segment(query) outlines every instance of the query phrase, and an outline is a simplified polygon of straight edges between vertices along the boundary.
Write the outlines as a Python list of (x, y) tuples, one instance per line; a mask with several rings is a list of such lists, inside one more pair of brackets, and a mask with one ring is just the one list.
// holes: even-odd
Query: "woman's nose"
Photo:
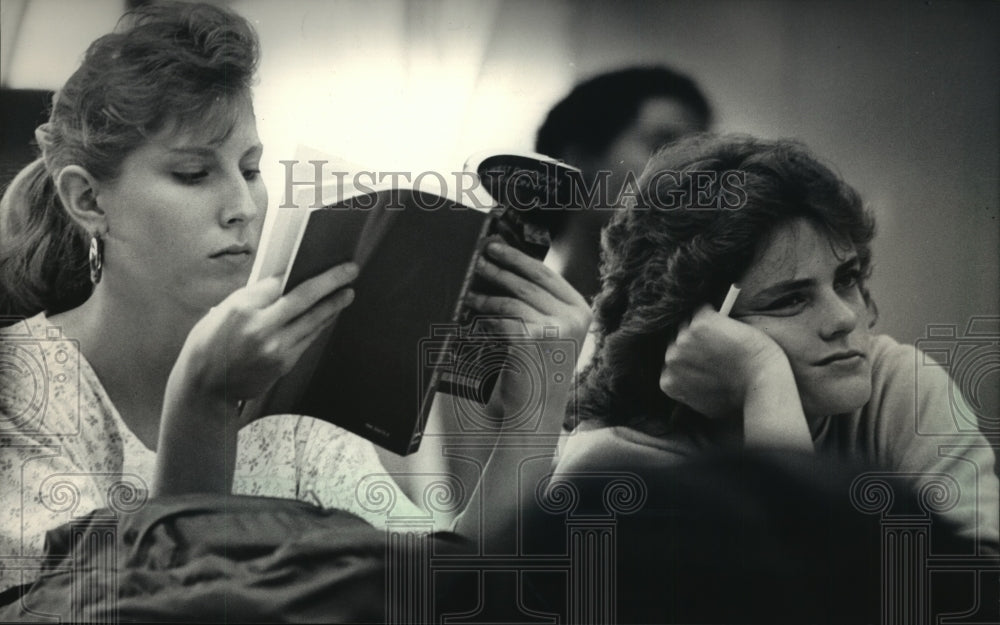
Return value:
[(223, 225), (228, 226), (250, 222), (257, 218), (261, 210), (256, 197), (247, 181), (240, 175), (239, 182), (228, 186), (226, 192), (226, 197), (222, 199), (223, 207), (221, 219)]
[(851, 332), (856, 328), (860, 315), (857, 304), (851, 300), (834, 291), (824, 298), (822, 311), (821, 334), (824, 339), (832, 339)]

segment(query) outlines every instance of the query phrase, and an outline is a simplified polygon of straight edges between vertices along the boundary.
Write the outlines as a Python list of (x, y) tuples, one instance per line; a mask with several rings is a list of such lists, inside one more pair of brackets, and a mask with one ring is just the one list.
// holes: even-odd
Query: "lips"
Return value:
[(850, 361), (860, 358), (861, 359), (865, 358), (865, 353), (858, 350), (846, 350), (841, 352), (837, 352), (829, 355), (820, 360), (813, 363), (814, 366), (823, 366), (839, 362)]
[(235, 244), (218, 251), (210, 255), (210, 258), (220, 258), (230, 256), (251, 255), (253, 250), (248, 244)]
[(209, 258), (215, 263), (221, 263), (221, 266), (226, 267), (225, 271), (236, 270), (242, 272), (251, 265), (254, 257), (253, 248), (247, 244), (235, 244), (211, 254)]

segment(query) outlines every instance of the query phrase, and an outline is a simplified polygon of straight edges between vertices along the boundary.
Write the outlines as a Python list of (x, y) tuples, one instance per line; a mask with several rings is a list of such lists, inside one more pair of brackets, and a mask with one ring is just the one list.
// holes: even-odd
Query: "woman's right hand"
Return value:
[(697, 311), (689, 323), (680, 328), (677, 338), (666, 350), (660, 378), (660, 388), (668, 396), (711, 418), (742, 415), (744, 440), (748, 446), (781, 447), (812, 451), (813, 445), (792, 370), (786, 355), (777, 343), (761, 330), (723, 315), (706, 305)]
[(347, 263), (333, 268), (303, 283), (285, 295), (281, 295), (279, 279), (271, 278), (237, 290), (197, 322), (187, 337), (167, 382), (159, 431), (156, 468), (152, 492), (156, 496), (197, 492), (227, 493), (231, 490), (237, 445), (237, 433), (242, 424), (238, 414), (237, 402), (262, 395), (283, 375), (293, 367), (313, 338), (333, 321), (337, 313), (353, 301), (353, 291), (346, 287), (357, 277), (357, 266)]
[(720, 314), (708, 304), (696, 311), (689, 323), (682, 325), (675, 340), (669, 345), (666, 351), (659, 381), (661, 389), (667, 396), (712, 419), (742, 413), (747, 394), (759, 384), (762, 377), (766, 380), (787, 365), (787, 358), (779, 346), (768, 336), (756, 328)]
[(285, 295), (281, 295), (279, 278), (269, 278), (237, 290), (210, 311), (191, 330), (175, 365), (171, 378), (176, 374), (184, 375), (186, 388), (213, 398), (223, 398), (235, 402), (260, 396), (293, 367), (314, 337), (331, 323), (339, 312), (353, 301), (354, 293), (348, 286), (357, 276), (358, 268), (354, 263), (346, 263), (334, 267), (301, 284)]

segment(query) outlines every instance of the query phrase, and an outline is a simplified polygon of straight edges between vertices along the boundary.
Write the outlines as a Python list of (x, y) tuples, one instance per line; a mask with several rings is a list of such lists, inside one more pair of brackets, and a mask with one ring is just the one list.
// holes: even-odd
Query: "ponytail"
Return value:
[(9, 185), (0, 201), (0, 314), (28, 317), (43, 311), (58, 313), (80, 305), (89, 297), (92, 289), (88, 273), (85, 232), (73, 222), (59, 200), (54, 183), (41, 157), (20, 171)]

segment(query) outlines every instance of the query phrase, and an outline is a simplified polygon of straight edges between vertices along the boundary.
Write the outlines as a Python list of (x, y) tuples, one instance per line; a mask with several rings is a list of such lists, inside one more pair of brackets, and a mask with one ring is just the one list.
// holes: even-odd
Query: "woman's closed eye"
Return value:
[(180, 182), (184, 184), (193, 185), (198, 183), (205, 179), (208, 175), (208, 170), (200, 170), (191, 172), (183, 171), (178, 171), (172, 172), (173, 177)]
[[(195, 185), (205, 180), (209, 175), (209, 170), (201, 170), (192, 172), (178, 171), (172, 172), (173, 177), (180, 182), (187, 185)], [(244, 179), (251, 182), (259, 179), (261, 173), (258, 168), (248, 168), (242, 170), (241, 173)]]

